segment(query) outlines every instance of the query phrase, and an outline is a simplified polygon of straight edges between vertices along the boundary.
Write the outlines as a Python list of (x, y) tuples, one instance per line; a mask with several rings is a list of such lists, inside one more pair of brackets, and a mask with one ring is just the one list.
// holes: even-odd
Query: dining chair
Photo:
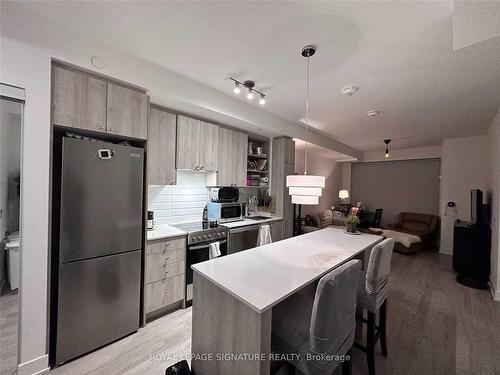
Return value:
[[(342, 375), (351, 374), (351, 357), (348, 361), (345, 356), (349, 356), (354, 341), (356, 300), (356, 293), (361, 271), (361, 262), (357, 260), (351, 260), (321, 278), (316, 289), (311, 287), (301, 290), (274, 307), (272, 314), (272, 352), (281, 356), (288, 355), (286, 364), (289, 370), (289, 374), (294, 374), (296, 368), (306, 375), (331, 375), (338, 366), (342, 364)], [(273, 366), (271, 373), (278, 371), (282, 366)]]
[[(389, 290), (389, 280), (391, 260), (394, 246), (394, 239), (388, 238), (373, 247), (370, 254), (366, 274), (362, 274), (358, 289), (357, 300), (357, 306), (363, 310), (363, 316), (357, 316), (357, 320), (367, 324), (367, 334), (366, 347), (355, 341), (354, 346), (366, 352), (367, 356), (368, 369), (369, 375), (375, 375), (375, 346), (380, 339), (381, 348), (383, 356), (387, 357), (386, 323), (387, 309), (387, 298)], [(379, 311), (379, 325), (376, 327), (376, 315)], [(364, 318), (364, 310), (367, 310), (367, 319)]]
[(383, 210), (384, 209), (380, 208), (375, 210), (375, 213), (373, 218), (372, 227), (376, 228), (380, 228), (381, 219)]

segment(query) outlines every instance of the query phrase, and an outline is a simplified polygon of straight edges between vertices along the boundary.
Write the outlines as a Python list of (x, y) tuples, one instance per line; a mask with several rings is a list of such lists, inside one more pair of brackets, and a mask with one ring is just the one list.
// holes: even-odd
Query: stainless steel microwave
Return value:
[(209, 220), (217, 220), (221, 223), (234, 221), (243, 220), (245, 216), (246, 207), (246, 203), (228, 203), (208, 202), (207, 207), (207, 215)]

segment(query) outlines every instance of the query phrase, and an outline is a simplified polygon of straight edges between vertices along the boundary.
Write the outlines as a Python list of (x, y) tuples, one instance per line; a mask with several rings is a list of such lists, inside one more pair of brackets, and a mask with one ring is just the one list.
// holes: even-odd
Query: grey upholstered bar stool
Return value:
[[(367, 311), (367, 319), (360, 315), (357, 320), (367, 324), (367, 338), (366, 347), (356, 342), (354, 346), (366, 352), (367, 358), (369, 375), (375, 375), (375, 346), (380, 338), (381, 347), (383, 356), (387, 357), (386, 328), (387, 296), (389, 289), (389, 278), (391, 261), (394, 245), (394, 239), (386, 239), (374, 246), (370, 254), (368, 265), (366, 269), (366, 274), (362, 274), (362, 279), (359, 284), (357, 300), (358, 307)], [(375, 323), (377, 310), (379, 313), (379, 327)]]
[[(351, 260), (321, 278), (316, 289), (303, 290), (295, 294), (273, 308), (272, 317), (272, 352), (281, 355), (299, 354), (300, 358), (287, 358), (289, 369), (293, 374), (297, 368), (306, 375), (331, 375), (341, 362), (343, 374), (351, 374), (351, 361), (340, 361), (333, 356), (345, 356), (350, 353), (354, 340), (356, 299), (356, 293), (361, 273), (361, 262), (357, 260)], [(273, 370), (277, 371), (279, 367), (274, 366)]]

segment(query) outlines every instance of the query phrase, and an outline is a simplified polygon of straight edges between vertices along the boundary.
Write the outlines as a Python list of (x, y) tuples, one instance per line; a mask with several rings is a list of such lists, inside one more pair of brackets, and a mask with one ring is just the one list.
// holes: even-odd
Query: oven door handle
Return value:
[[(190, 251), (194, 250), (198, 250), (203, 249), (209, 247), (209, 244), (205, 244), (207, 245), (191, 246), (189, 246), (188, 249)], [(227, 240), (222, 240), (220, 241), (214, 241), (211, 243), (216, 242), (220, 242), (218, 243), (223, 244), (227, 242)]]

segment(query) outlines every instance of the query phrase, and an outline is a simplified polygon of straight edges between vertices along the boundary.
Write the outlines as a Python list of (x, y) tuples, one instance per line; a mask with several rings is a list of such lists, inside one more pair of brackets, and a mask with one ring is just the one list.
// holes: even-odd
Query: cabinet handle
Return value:
[(167, 274), (171, 271), (167, 270), (166, 269), (165, 274)]
[(170, 245), (170, 243), (166, 243), (164, 246), (164, 250), (165, 252)]
[(170, 293), (168, 292), (170, 291), (166, 290), (164, 292), (166, 295)]
[(205, 168), (202, 166), (199, 168), (202, 170)]

